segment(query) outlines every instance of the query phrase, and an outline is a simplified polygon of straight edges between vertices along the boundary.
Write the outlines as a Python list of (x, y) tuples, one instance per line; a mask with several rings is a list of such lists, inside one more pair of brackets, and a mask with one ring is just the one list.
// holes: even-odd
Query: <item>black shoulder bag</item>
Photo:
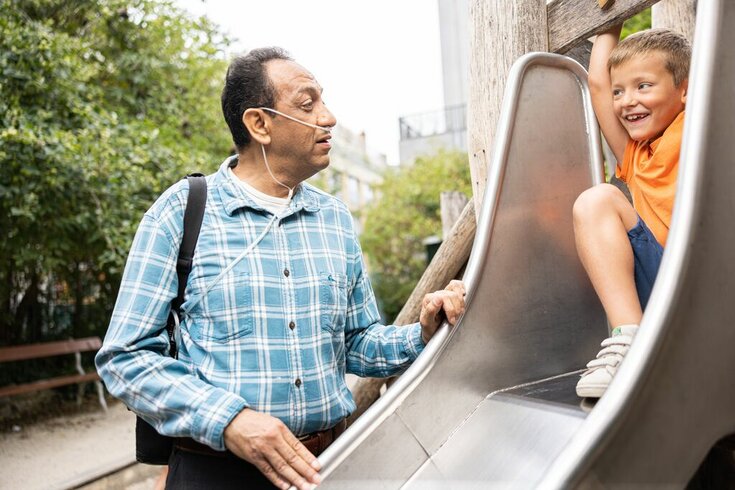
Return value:
[[(180, 308), (184, 300), (184, 294), (189, 274), (192, 267), (193, 256), (201, 227), (206, 202), (207, 190), (205, 177), (201, 174), (196, 173), (186, 176), (189, 183), (189, 192), (183, 222), (183, 235), (176, 267), (178, 279), (178, 295), (171, 303), (171, 310), (167, 319), (166, 328), (169, 338), (171, 356), (177, 358), (177, 349), (174, 330), (180, 316)], [(166, 465), (172, 452), (173, 438), (159, 434), (152, 426), (139, 417), (136, 417), (136, 460), (141, 463), (156, 465)]]

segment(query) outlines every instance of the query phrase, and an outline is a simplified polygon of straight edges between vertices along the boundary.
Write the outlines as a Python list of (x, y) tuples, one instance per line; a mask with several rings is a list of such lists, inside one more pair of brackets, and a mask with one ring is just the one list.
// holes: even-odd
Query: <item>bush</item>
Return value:
[(426, 253), (422, 240), (433, 235), (441, 236), (440, 193), (447, 191), (459, 191), (472, 196), (469, 162), (466, 153), (440, 151), (436, 154), (418, 158), (412, 165), (390, 170), (384, 177), (384, 182), (378, 189), (379, 199), (367, 211), (365, 228), (360, 240), (369, 261), (370, 276), (381, 307), (387, 319), (394, 319), (407, 300), (426, 267)]
[(219, 93), (226, 66), (224, 47), (229, 43), (205, 20), (193, 20), (167, 2), (143, 0), (0, 0), (0, 228), (4, 234), (0, 247), (0, 345), (4, 345), (105, 333), (129, 245), (141, 216), (161, 191), (192, 170), (213, 171), (231, 146), (229, 134), (219, 112)]

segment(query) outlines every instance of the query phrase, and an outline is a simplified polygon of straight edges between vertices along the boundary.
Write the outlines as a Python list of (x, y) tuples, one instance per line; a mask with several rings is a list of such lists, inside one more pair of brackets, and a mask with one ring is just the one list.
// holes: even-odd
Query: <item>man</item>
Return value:
[(264, 48), (235, 59), (229, 67), (222, 96), (223, 111), (239, 153), (207, 178), (208, 192), (205, 214), (182, 309), (183, 315), (178, 335), (179, 359), (166, 356), (168, 343), (164, 329), (170, 303), (177, 290), (175, 265), (182, 233), (182, 218), (189, 186), (183, 180), (165, 192), (145, 215), (134, 240), (106, 340), (95, 361), (108, 389), (162, 433), (177, 437), (166, 484), (174, 488), (260, 488), (266, 486), (309, 488), (320, 481), (316, 454), (337, 436), (355, 405), (344, 379), (346, 371), (365, 376), (385, 377), (406, 370), (438, 328), (443, 315), (453, 324), (464, 311), (464, 286), (458, 281), (424, 298), (419, 324), (402, 327), (381, 325), (349, 212), (340, 201), (302, 182), (329, 165), (330, 131), (337, 121), (321, 99), (322, 89), (311, 74), (278, 48)]

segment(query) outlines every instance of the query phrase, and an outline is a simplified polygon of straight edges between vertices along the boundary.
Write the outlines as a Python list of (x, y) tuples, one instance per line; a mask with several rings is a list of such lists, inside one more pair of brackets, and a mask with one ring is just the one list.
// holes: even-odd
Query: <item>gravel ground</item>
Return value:
[(27, 426), (17, 426), (14, 431), (0, 434), (0, 489), (45, 489), (70, 488), (103, 471), (110, 471), (134, 462), (134, 431), (135, 417), (121, 403), (110, 403), (109, 411), (105, 413), (101, 409), (90, 413), (60, 416)]

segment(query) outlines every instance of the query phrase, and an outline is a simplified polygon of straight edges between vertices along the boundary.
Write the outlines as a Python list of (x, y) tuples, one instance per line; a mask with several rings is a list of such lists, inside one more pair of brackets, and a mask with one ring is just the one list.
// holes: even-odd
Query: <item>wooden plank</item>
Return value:
[(475, 208), (474, 203), (469, 201), (448, 236), (442, 243), (431, 262), (417, 284), (408, 300), (395, 320), (395, 325), (405, 325), (418, 321), (423, 297), (430, 292), (442, 289), (454, 278), (468, 259), (473, 245), (476, 228)]
[(71, 375), (58, 377), (25, 384), (7, 386), (0, 388), (0, 397), (10, 396), (44, 390), (62, 386), (86, 382), (95, 381), (100, 379), (96, 372), (79, 375)]
[(579, 63), (587, 70), (589, 69), (589, 62), (593, 43), (588, 40), (584, 40), (582, 43), (576, 46), (563, 54), (573, 59)]
[(657, 4), (653, 6), (652, 13), (652, 24), (655, 29), (659, 27), (671, 29), (680, 33), (686, 37), (691, 42), (693, 42), (694, 34), (696, 11), (696, 0), (662, 0)]
[(549, 52), (564, 53), (586, 39), (615, 25), (620, 23), (654, 4), (659, 0), (615, 0), (611, 6), (604, 10), (600, 9), (596, 2), (577, 0), (555, 0), (547, 5), (548, 33)]
[(496, 0), (476, 0), (470, 4), (470, 61), (468, 115), (468, 148), (475, 206), (481, 208), (488, 172), (488, 166), (509, 69), (518, 57), (532, 51), (548, 51), (547, 32), (547, 8), (545, 0), (514, 0), (510, 2), (500, 2)]
[(78, 352), (97, 351), (101, 346), (101, 341), (99, 337), (89, 337), (87, 338), (24, 345), (0, 348), (0, 362), (8, 362), (21, 360), (34, 359), (74, 353)]

